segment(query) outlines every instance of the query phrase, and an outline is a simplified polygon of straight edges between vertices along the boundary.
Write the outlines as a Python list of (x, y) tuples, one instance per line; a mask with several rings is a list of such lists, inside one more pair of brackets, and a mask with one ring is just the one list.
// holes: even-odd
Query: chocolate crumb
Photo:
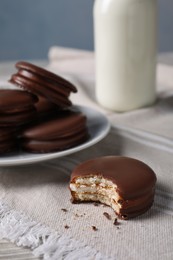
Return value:
[(124, 201), (121, 199), (119, 199), (118, 202), (118, 204), (122, 205)]
[(63, 226), (66, 228), (64, 229), (68, 229), (71, 228), (67, 225)]
[(96, 203), (95, 201), (94, 206), (99, 206), (99, 203)]
[(71, 198), (70, 201), (72, 204), (79, 204), (79, 201), (78, 201), (73, 198)]
[(128, 216), (126, 215), (124, 215), (123, 214), (122, 219), (127, 220), (128, 218)]
[(115, 225), (119, 225), (118, 220), (116, 217), (113, 223)]
[(94, 226), (92, 226), (92, 229), (95, 231), (99, 230)]
[(84, 213), (79, 215), (78, 213), (73, 214), (76, 216), (74, 217), (84, 217), (82, 216), (86, 214)]
[(120, 229), (119, 225), (118, 227), (117, 225), (117, 229)]
[(103, 215), (109, 220), (111, 220), (111, 216), (106, 212), (104, 212)]
[(68, 210), (64, 208), (60, 209), (64, 212), (68, 212)]

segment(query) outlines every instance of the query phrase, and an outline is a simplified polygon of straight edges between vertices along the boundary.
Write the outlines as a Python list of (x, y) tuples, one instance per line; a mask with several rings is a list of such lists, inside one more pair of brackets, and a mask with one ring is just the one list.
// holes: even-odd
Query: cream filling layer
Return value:
[(117, 187), (112, 181), (104, 179), (105, 178), (99, 177), (87, 177), (83, 178), (76, 178), (75, 183), (71, 183), (70, 186), (71, 191), (75, 193), (75, 199), (82, 201), (98, 201), (107, 205), (111, 207), (112, 207), (118, 214), (122, 206), (118, 201), (122, 199), (121, 198), (116, 191)]

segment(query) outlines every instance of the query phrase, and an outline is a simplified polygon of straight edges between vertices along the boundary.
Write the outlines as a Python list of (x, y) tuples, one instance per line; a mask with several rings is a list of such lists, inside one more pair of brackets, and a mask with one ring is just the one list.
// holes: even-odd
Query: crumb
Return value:
[(99, 203), (94, 202), (96, 203), (92, 204), (95, 206), (99, 206)]
[(124, 215), (123, 214), (122, 219), (127, 220), (128, 218), (128, 216), (126, 215)]
[(109, 220), (111, 220), (111, 216), (106, 212), (104, 212), (103, 215)]
[(71, 198), (70, 201), (72, 204), (79, 204), (79, 201), (78, 201), (73, 198)]
[(121, 199), (119, 199), (118, 202), (118, 204), (122, 205), (124, 201)]
[(68, 210), (64, 208), (60, 209), (64, 212), (68, 212)]
[(70, 227), (67, 225), (64, 226), (65, 229), (69, 229)]
[(119, 225), (117, 228), (118, 229), (120, 229)]
[(119, 225), (118, 219), (116, 217), (113, 223), (115, 225)]
[(82, 214), (79, 215), (78, 213), (73, 214), (76, 216), (74, 217), (83, 217), (84, 214), (85, 216), (85, 212), (82, 216)]
[(95, 231), (99, 230), (94, 226), (92, 226), (92, 229)]

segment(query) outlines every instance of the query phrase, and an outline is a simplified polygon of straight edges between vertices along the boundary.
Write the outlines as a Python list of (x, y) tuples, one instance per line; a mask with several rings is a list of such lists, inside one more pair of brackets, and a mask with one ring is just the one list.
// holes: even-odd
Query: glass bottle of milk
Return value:
[(156, 0), (95, 0), (94, 9), (94, 33), (95, 43), (96, 65), (96, 97), (99, 103), (104, 107), (112, 110), (121, 112), (135, 109), (153, 104), (156, 99), (156, 88), (155, 84), (156, 70), (156, 54), (157, 50), (156, 46), (157, 30), (157, 4)]

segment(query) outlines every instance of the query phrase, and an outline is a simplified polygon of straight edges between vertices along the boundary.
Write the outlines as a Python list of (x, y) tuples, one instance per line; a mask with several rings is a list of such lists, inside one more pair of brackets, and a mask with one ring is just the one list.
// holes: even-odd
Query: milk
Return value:
[(156, 68), (156, 57), (157, 15), (157, 5), (156, 0), (95, 0), (94, 9), (94, 33), (95, 41), (96, 63), (96, 97), (99, 103), (104, 107), (112, 110), (121, 112), (139, 108), (153, 104), (156, 99), (156, 88), (155, 84)]

